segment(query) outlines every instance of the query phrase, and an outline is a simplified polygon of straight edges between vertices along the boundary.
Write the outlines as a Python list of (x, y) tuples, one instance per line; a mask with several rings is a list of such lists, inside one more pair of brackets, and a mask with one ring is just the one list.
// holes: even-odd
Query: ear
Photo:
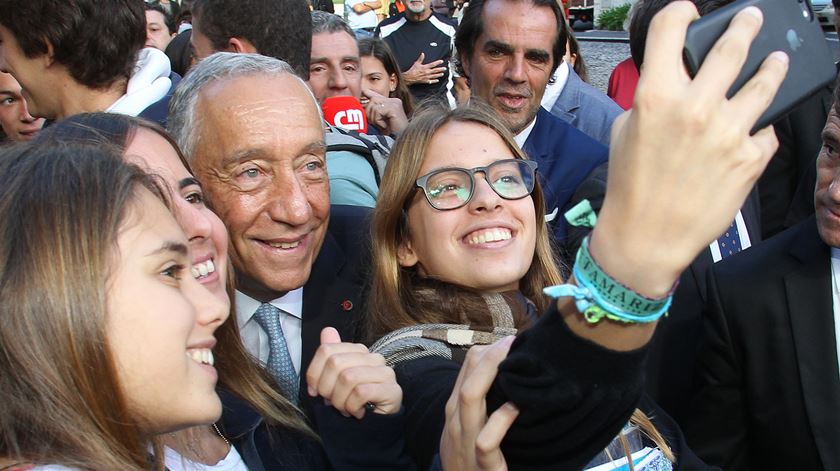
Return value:
[(43, 40), (47, 50), (45, 54), (42, 57), (44, 62), (44, 66), (48, 68), (48, 67), (52, 66), (55, 62), (54, 55), (55, 57), (54, 47), (52, 43), (44, 36)]
[(396, 89), (397, 85), (397, 78), (396, 74), (390, 74), (389, 81), (389, 91), (393, 93)]
[(464, 52), (458, 52), (458, 58), (461, 64), (461, 67), (463, 71), (463, 76), (469, 79), (470, 67), (470, 62), (471, 64), (470, 58)]
[(397, 251), (397, 255), (398, 263), (403, 267), (411, 267), (416, 265), (419, 261), (416, 254), (413, 249), (410, 241), (404, 241), (399, 244)]
[(228, 52), (243, 53), (258, 53), (259, 51), (255, 48), (251, 42), (246, 39), (237, 37), (233, 37), (229, 39), (227, 50)]

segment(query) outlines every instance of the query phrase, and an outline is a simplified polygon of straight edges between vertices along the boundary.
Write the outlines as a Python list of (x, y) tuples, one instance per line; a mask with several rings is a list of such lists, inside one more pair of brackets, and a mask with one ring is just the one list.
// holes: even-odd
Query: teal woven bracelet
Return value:
[(578, 309), (590, 323), (595, 323), (605, 318), (626, 323), (646, 323), (655, 321), (667, 313), (672, 301), (673, 289), (667, 296), (657, 299), (648, 298), (636, 292), (617, 281), (604, 272), (592, 257), (589, 250), (587, 237), (583, 241), (577, 255), (573, 272), (578, 286), (567, 284), (544, 288), (544, 294), (554, 297), (573, 297)]

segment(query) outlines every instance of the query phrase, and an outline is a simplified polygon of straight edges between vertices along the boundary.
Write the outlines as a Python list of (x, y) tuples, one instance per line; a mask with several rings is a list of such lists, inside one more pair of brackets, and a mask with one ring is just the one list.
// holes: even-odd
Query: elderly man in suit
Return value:
[(753, 249), (715, 266), (709, 281), (710, 303), (705, 324), (704, 344), (697, 372), (700, 387), (691, 407), (692, 413), (683, 425), (689, 442), (701, 457), (728, 470), (759, 469), (793, 469), (826, 470), (840, 469), (840, 448), (836, 445), (840, 430), (840, 378), (837, 334), (840, 329), (840, 165), (840, 90), (835, 88), (834, 102), (822, 135), (824, 144), (817, 160), (817, 182), (814, 196), (815, 216), (775, 236)]
[(286, 62), (254, 54), (219, 53), (201, 61), (182, 83), (173, 98), (169, 128), (183, 149), (211, 205), (229, 230), (237, 285), (235, 296), (236, 318), (245, 348), (268, 367), (287, 397), (294, 401), (306, 395), (305, 373), (320, 342), (319, 336), (323, 327), (334, 326), (344, 339), (356, 339), (357, 314), (362, 312), (368, 210), (356, 207), (330, 206), (330, 188), (327, 174), (323, 123), (313, 93)]
[(469, 78), (472, 96), (482, 99), (495, 109), (530, 158), (538, 162), (546, 199), (547, 218), (557, 241), (565, 239), (566, 225), (559, 211), (568, 201), (577, 187), (593, 169), (607, 160), (607, 148), (561, 119), (541, 107), (541, 101), (550, 77), (561, 63), (565, 48), (565, 37), (559, 37), (560, 25), (565, 21), (561, 10), (554, 0), (472, 0), (464, 15), (456, 35), (455, 42), (464, 76)]

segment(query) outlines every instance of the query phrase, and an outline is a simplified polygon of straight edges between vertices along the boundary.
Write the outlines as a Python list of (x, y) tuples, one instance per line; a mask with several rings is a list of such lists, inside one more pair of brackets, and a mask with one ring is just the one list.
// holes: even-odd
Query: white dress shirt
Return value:
[[(832, 284), (833, 313), (835, 333), (835, 339), (840, 339), (840, 249), (831, 247)], [(835, 340), (838, 359), (838, 364), (840, 364), (840, 341)]]
[[(735, 216), (735, 220), (739, 235), (739, 239), (741, 246), (741, 250), (745, 250), (751, 246), (751, 242), (749, 236), (743, 216), (740, 209)], [(718, 240), (714, 239), (709, 246), (714, 263), (721, 261), (722, 257)]]
[[(235, 296), (237, 323), (243, 343), (247, 351), (264, 365), (268, 362), (270, 348), (268, 335), (253, 317), (257, 309), (261, 306), (261, 302), (237, 290)], [(280, 309), (280, 322), (292, 362), (296, 372), (300, 374), (302, 350), (302, 341), (301, 337), (302, 325), (303, 287), (287, 292), (284, 296), (268, 302), (272, 305)]]
[(554, 105), (561, 94), (569, 77), (569, 67), (571, 66), (564, 61), (558, 67), (553, 77), (555, 82), (547, 84), (541, 103), (541, 106), (550, 112)]

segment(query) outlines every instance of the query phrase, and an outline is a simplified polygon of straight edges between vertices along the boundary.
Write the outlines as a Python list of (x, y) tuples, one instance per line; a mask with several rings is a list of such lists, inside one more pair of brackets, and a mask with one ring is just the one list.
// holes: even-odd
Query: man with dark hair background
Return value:
[(465, 11), (454, 41), (464, 75), (470, 82), (472, 96), (487, 102), (507, 125), (515, 140), (532, 159), (538, 162), (546, 199), (546, 218), (558, 242), (565, 240), (566, 224), (560, 211), (570, 198), (580, 183), (599, 165), (607, 162), (607, 148), (566, 122), (541, 107), (542, 97), (551, 76), (560, 64), (565, 53), (565, 39), (560, 38), (561, 23), (565, 21), (561, 10), (554, 0), (472, 0)]
[(310, 10), (307, 2), (303, 0), (196, 0), (192, 6), (193, 22), (193, 32), (191, 40), (194, 47), (196, 58), (201, 59), (215, 52), (257, 53), (279, 59), (288, 63), (302, 79), (307, 80), (309, 75), (309, 63), (311, 47), (311, 25)]
[(146, 39), (146, 21), (142, 3), (135, 0), (111, 0), (104, 2), (93, 0), (0, 0), (0, 70), (11, 73), (20, 83), (32, 114), (50, 119), (59, 119), (82, 112), (107, 111), (146, 117), (165, 125), (166, 103), (178, 77), (170, 77), (169, 62), (164, 53), (150, 48), (142, 49)]
[(177, 29), (174, 18), (158, 3), (145, 3), (146, 27), (147, 34), (146, 47), (153, 47), (165, 51), (168, 45), (177, 33)]

